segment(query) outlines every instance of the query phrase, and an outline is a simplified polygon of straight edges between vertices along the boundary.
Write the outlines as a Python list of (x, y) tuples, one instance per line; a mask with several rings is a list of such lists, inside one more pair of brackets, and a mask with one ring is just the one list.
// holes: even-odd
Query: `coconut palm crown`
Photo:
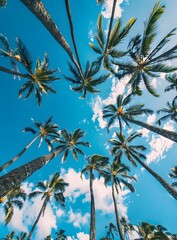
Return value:
[(136, 92), (138, 95), (142, 95), (142, 90), (140, 87), (140, 83), (143, 82), (147, 90), (153, 95), (157, 97), (158, 95), (155, 90), (152, 83), (152, 78), (160, 76), (160, 73), (169, 73), (175, 71), (177, 67), (169, 66), (167, 65), (167, 61), (173, 59), (177, 57), (177, 44), (168, 50), (164, 51), (163, 49), (170, 40), (171, 36), (175, 35), (175, 29), (171, 30), (155, 47), (153, 50), (151, 47), (157, 35), (157, 22), (164, 12), (165, 10), (165, 6), (160, 4), (159, 0), (154, 6), (152, 11), (147, 22), (146, 21), (144, 32), (142, 36), (140, 35), (135, 36), (134, 38), (130, 40), (128, 47), (129, 56), (131, 59), (124, 62), (114, 62), (119, 68), (117, 73), (117, 77), (120, 78), (126, 75), (131, 75), (128, 85), (130, 85), (132, 89), (132, 92)]
[(165, 88), (165, 92), (175, 89), (177, 92), (177, 74), (175, 73), (173, 74), (167, 74), (165, 77), (165, 78), (168, 82), (170, 85)]
[(16, 207), (20, 209), (22, 209), (24, 202), (26, 199), (26, 194), (24, 190), (18, 186), (11, 191), (3, 198), (0, 199), (1, 203), (3, 204), (3, 208), (5, 213), (5, 225), (9, 224), (13, 216), (14, 212), (14, 207)]
[(56, 150), (60, 150), (60, 152), (64, 152), (62, 158), (62, 163), (64, 163), (69, 153), (70, 150), (72, 154), (74, 158), (74, 159), (78, 160), (78, 154), (85, 155), (84, 152), (78, 147), (81, 146), (90, 147), (90, 146), (89, 142), (86, 142), (82, 141), (82, 139), (85, 135), (85, 131), (84, 133), (81, 129), (77, 129), (72, 133), (65, 129), (64, 129), (59, 132), (59, 138), (56, 138), (55, 141), (58, 145), (59, 144), (56, 148)]
[(163, 108), (157, 111), (158, 115), (160, 113), (166, 113), (166, 115), (161, 117), (156, 123), (160, 125), (162, 124), (160, 123), (167, 120), (171, 120), (177, 122), (177, 98), (175, 97), (172, 102), (173, 103), (167, 102), (166, 106), (167, 104), (167, 107), (165, 108)]
[(80, 97), (82, 98), (85, 98), (87, 93), (90, 92), (90, 93), (94, 93), (101, 92), (95, 87), (97, 86), (104, 82), (109, 78), (110, 74), (102, 75), (99, 77), (95, 77), (95, 76), (98, 72), (101, 66), (93, 63), (90, 64), (88, 60), (83, 75), (80, 74), (76, 68), (69, 63), (68, 62), (70, 72), (71, 72), (73, 76), (69, 77), (65, 75), (62, 72), (62, 74), (65, 78), (67, 80), (73, 83), (76, 87), (71, 86), (71, 90), (84, 94)]
[(104, 33), (103, 26), (103, 19), (102, 15), (99, 15), (97, 23), (97, 33), (95, 36), (95, 38), (98, 44), (98, 46), (92, 43), (89, 43), (90, 46), (94, 51), (95, 52), (101, 56), (95, 61), (95, 62), (99, 64), (103, 63), (104, 68), (109, 70), (114, 73), (113, 66), (112, 68), (110, 59), (116, 59), (125, 56), (127, 52), (126, 51), (122, 51), (117, 49), (118, 45), (122, 42), (129, 32), (136, 20), (135, 18), (131, 18), (125, 25), (126, 26), (122, 27), (122, 23), (120, 17), (117, 21), (114, 27), (108, 36), (106, 41), (106, 37)]
[(110, 118), (108, 123), (107, 126), (107, 130), (117, 119), (119, 122), (120, 131), (122, 131), (122, 122), (123, 122), (129, 127), (128, 119), (132, 119), (136, 116), (138, 116), (144, 114), (152, 114), (153, 112), (152, 110), (143, 108), (144, 106), (144, 104), (138, 104), (127, 107), (130, 102), (134, 94), (130, 94), (127, 96), (126, 97), (122, 94), (117, 96), (116, 103), (115, 105), (111, 104), (108, 105), (103, 108), (103, 118)]

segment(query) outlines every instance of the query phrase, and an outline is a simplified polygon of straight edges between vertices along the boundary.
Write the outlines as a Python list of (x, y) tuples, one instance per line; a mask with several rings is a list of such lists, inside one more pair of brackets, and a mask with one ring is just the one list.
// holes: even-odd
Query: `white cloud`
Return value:
[[(73, 169), (69, 169), (67, 173), (66, 171), (63, 176), (64, 180), (69, 183), (69, 185), (66, 190), (65, 195), (65, 197), (68, 197), (72, 202), (76, 201), (78, 197), (83, 196), (83, 203), (88, 202), (90, 201), (89, 182), (90, 181), (84, 177), (86, 176), (83, 176), (83, 181), (80, 177), (80, 173), (78, 173)], [(103, 178), (99, 179), (95, 178), (93, 186), (95, 197), (95, 204), (96, 210), (100, 210), (104, 213), (110, 213), (114, 212), (114, 210), (111, 192), (111, 186), (105, 187)], [(119, 192), (118, 201), (118, 206), (120, 210), (121, 215), (126, 216), (127, 214), (127, 208), (124, 204), (124, 200), (129, 192), (128, 190), (123, 190)]]
[[(104, 128), (106, 127), (107, 123), (108, 122), (104, 119), (103, 118), (103, 114), (102, 112), (103, 106), (110, 104), (115, 104), (116, 102), (117, 96), (126, 92), (126, 88), (127, 89), (129, 93), (129, 89), (131, 88), (127, 88), (126, 84), (127, 85), (129, 79), (128, 75), (120, 80), (116, 80), (114, 77), (112, 80), (112, 84), (110, 93), (107, 99), (101, 99), (101, 97), (99, 96), (93, 99), (92, 100), (91, 105), (94, 115), (93, 113), (92, 121), (95, 122), (97, 118), (99, 125), (99, 127), (103, 129)], [(114, 121), (116, 122), (111, 126), (113, 127), (117, 127), (119, 126), (118, 121)]]
[[(108, 0), (104, 5), (102, 9), (102, 13), (105, 18), (110, 18), (111, 16), (112, 8), (113, 4), (113, 0)], [(121, 17), (122, 13), (122, 8), (121, 10), (120, 4), (124, 1), (122, 0), (118, 0), (116, 6), (114, 17), (115, 18)]]
[(89, 240), (89, 235), (84, 233), (85, 232), (81, 232), (77, 233), (77, 236), (78, 240)]
[[(166, 138), (162, 136), (158, 135), (158, 136), (153, 134), (152, 136), (152, 140), (150, 142), (150, 152), (147, 156), (147, 158), (146, 163), (149, 164), (153, 162), (158, 162), (165, 157), (165, 152), (166, 152), (170, 149), (171, 149), (174, 143), (173, 141)], [(170, 120), (169, 122), (165, 124), (163, 128), (172, 131), (174, 131), (174, 127), (172, 122)]]
[(82, 228), (80, 227), (88, 223), (90, 216), (90, 214), (88, 213), (83, 214), (79, 211), (80, 212), (76, 212), (74, 213), (71, 207), (70, 210), (68, 213), (68, 219), (69, 217), (68, 221), (69, 223), (73, 223), (74, 226), (80, 228)]

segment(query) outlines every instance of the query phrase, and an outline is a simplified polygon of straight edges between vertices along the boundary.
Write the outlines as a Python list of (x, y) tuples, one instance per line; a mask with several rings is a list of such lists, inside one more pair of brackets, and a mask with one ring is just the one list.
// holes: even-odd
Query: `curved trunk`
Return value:
[(153, 176), (155, 177), (158, 182), (160, 182), (160, 183), (170, 194), (172, 196), (177, 200), (177, 190), (176, 190), (164, 179), (158, 174), (149, 167), (146, 164), (133, 154), (132, 155), (137, 161), (140, 164)]
[(29, 177), (38, 170), (49, 162), (59, 154), (63, 150), (56, 150), (56, 151), (45, 155), (37, 158), (34, 160), (17, 168), (6, 174), (1, 177), (0, 178), (0, 198), (4, 196), (16, 186), (20, 185), (23, 181)]
[(96, 227), (95, 212), (95, 202), (94, 198), (93, 185), (93, 174), (91, 169), (90, 174), (90, 189), (91, 205), (91, 213), (90, 228), (90, 240), (96, 240)]
[(29, 75), (20, 73), (21, 72), (17, 72), (13, 70), (11, 70), (7, 68), (0, 66), (0, 71), (5, 72), (12, 75), (17, 76), (24, 77), (22, 78), (30, 79), (31, 77)]
[(69, 0), (65, 0), (65, 4), (67, 12), (69, 23), (71, 35), (74, 48), (76, 56), (77, 61), (79, 65), (81, 72), (82, 72), (81, 64), (80, 61), (78, 52), (76, 43), (74, 33), (74, 29), (72, 21), (71, 11), (70, 9)]
[(115, 196), (114, 189), (114, 183), (112, 183), (112, 196), (114, 204), (114, 206), (116, 217), (117, 227), (119, 234), (121, 240), (125, 240), (122, 232), (120, 221), (118, 210)]
[(41, 1), (35, 0), (19, 0), (40, 20), (40, 21), (46, 28), (51, 34), (54, 38), (63, 48), (67, 53), (78, 70), (81, 75), (82, 75), (78, 64), (74, 57), (74, 56), (71, 49), (69, 45), (56, 25), (53, 21), (50, 15), (45, 8)]
[(116, 6), (117, 0), (114, 0), (113, 3), (111, 17), (109, 27), (107, 38), (106, 47), (105, 48), (105, 52), (107, 52), (107, 50), (109, 42), (111, 32), (112, 28), (112, 27), (114, 16)]
[(9, 166), (13, 163), (27, 150), (33, 143), (34, 142), (35, 142), (40, 135), (38, 135), (24, 148), (22, 148), (24, 149), (13, 158), (1, 166), (0, 167), (0, 172), (7, 168)]
[(48, 199), (47, 197), (44, 202), (38, 215), (33, 225), (27, 238), (27, 240), (30, 240), (35, 229), (36, 225), (37, 225), (40, 218), (46, 206)]
[(129, 121), (142, 127), (147, 129), (160, 135), (171, 140), (175, 142), (177, 142), (177, 132), (175, 132), (164, 129), (154, 126), (148, 124), (143, 122), (132, 119), (127, 118), (125, 118)]

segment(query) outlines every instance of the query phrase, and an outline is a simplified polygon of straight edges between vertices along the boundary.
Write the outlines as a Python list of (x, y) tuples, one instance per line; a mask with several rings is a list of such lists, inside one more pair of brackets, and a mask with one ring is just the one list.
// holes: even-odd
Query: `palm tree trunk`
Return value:
[(114, 204), (114, 206), (116, 217), (117, 227), (119, 234), (121, 240), (124, 240), (124, 238), (121, 227), (119, 215), (116, 201), (114, 190), (114, 183), (112, 183), (112, 196)]
[(5, 72), (12, 75), (17, 76), (24, 77), (22, 78), (30, 79), (31, 77), (29, 75), (20, 73), (21, 72), (17, 72), (4, 67), (0, 66), (0, 71)]
[(69, 22), (71, 35), (72, 40), (76, 56), (77, 61), (79, 65), (81, 72), (82, 70), (81, 65), (78, 52), (76, 43), (74, 33), (74, 29), (72, 21), (72, 19), (70, 7), (69, 0), (65, 0), (65, 4), (67, 12)]
[(106, 47), (105, 48), (105, 52), (107, 52), (109, 41), (112, 28), (113, 21), (114, 19), (114, 15), (116, 6), (117, 0), (114, 0), (113, 3), (111, 17), (109, 27), (107, 38)]
[(0, 198), (4, 196), (16, 186), (20, 185), (23, 181), (29, 177), (38, 170), (49, 162), (59, 154), (62, 150), (60, 149), (53, 152), (37, 158), (34, 160), (17, 168), (6, 174), (1, 177), (0, 178)]
[(24, 149), (13, 158), (1, 166), (0, 167), (0, 172), (7, 168), (9, 166), (13, 163), (21, 156), (22, 156), (22, 155), (34, 142), (38, 139), (40, 135), (38, 135), (26, 146), (24, 147), (26, 148), (22, 148)]
[(37, 217), (33, 225), (27, 238), (27, 240), (30, 240), (35, 229), (36, 225), (37, 225), (40, 218), (46, 206), (48, 199), (49, 198), (45, 198), (45, 200)]
[(40, 21), (46, 28), (51, 34), (58, 43), (62, 46), (69, 56), (81, 75), (82, 77), (82, 73), (78, 64), (74, 57), (74, 56), (70, 47), (60, 31), (59, 30), (55, 23), (53, 21), (50, 15), (45, 8), (41, 1), (35, 0), (19, 0), (40, 20)]
[(171, 196), (175, 198), (177, 201), (177, 190), (176, 190), (164, 179), (158, 174), (154, 171), (147, 165), (142, 161), (135, 155), (131, 153), (131, 154), (137, 161), (138, 162), (153, 176), (154, 176), (157, 181), (160, 182), (161, 185), (169, 192)]
[(140, 126), (158, 134), (175, 142), (177, 142), (177, 133), (175, 132), (164, 129), (154, 126), (148, 124), (143, 122), (132, 119), (127, 118), (125, 118), (129, 121)]
[(92, 168), (90, 171), (90, 189), (91, 205), (91, 212), (90, 227), (90, 240), (96, 240), (96, 222), (95, 218), (96, 220), (95, 215), (95, 202), (94, 198), (93, 185), (93, 177)]

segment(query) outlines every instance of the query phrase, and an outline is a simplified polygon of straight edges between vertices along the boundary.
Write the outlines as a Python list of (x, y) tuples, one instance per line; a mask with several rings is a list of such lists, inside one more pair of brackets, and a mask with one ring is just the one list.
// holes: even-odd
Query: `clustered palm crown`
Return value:
[(113, 146), (110, 151), (112, 155), (117, 156), (121, 158), (123, 155), (124, 154), (131, 163), (135, 166), (136, 166), (136, 164), (135, 159), (140, 158), (146, 159), (146, 156), (139, 151), (144, 151), (147, 149), (142, 145), (131, 145), (131, 143), (135, 138), (140, 137), (143, 135), (140, 133), (134, 133), (130, 134), (130, 136), (126, 138), (124, 134), (123, 136), (122, 132), (119, 133), (115, 132), (116, 136), (116, 138), (113, 138), (109, 140), (109, 143)]
[[(34, 191), (28, 195), (30, 199), (37, 196), (42, 194), (41, 200), (42, 199), (46, 200), (46, 202), (50, 201), (50, 198), (53, 197), (60, 205), (64, 207), (65, 203), (65, 199), (63, 193), (65, 189), (68, 185), (68, 183), (64, 182), (64, 181), (61, 177), (59, 173), (55, 173), (49, 181), (42, 182), (38, 182), (35, 186), (41, 190), (38, 190)], [(44, 214), (46, 206), (46, 204), (43, 210), (43, 214)]]
[(13, 189), (13, 190), (8, 193), (4, 199), (1, 198), (1, 202), (3, 205), (4, 210), (5, 214), (5, 222), (6, 226), (11, 220), (14, 213), (14, 208), (16, 207), (20, 209), (22, 209), (24, 201), (26, 200), (26, 194), (24, 190), (19, 186), (18, 186)]
[(38, 134), (40, 138), (39, 141), (38, 147), (40, 147), (43, 140), (44, 139), (48, 147), (48, 148), (50, 152), (53, 148), (52, 142), (58, 137), (59, 137), (59, 133), (58, 126), (57, 124), (51, 122), (53, 117), (54, 116), (50, 116), (44, 123), (38, 121), (34, 121), (32, 118), (32, 120), (36, 128), (36, 129), (32, 127), (25, 127), (23, 131), (26, 132), (31, 132), (33, 134)]
[(65, 152), (64, 153), (62, 157), (62, 163), (64, 163), (69, 153), (70, 150), (72, 154), (74, 158), (74, 159), (78, 160), (78, 154), (84, 155), (84, 152), (77, 146), (81, 146), (90, 147), (90, 146), (89, 142), (86, 142), (82, 141), (82, 139), (85, 135), (85, 131), (84, 133), (81, 129), (77, 129), (72, 133), (70, 132), (65, 129), (64, 129), (59, 132), (60, 137), (54, 140), (59, 144), (56, 148), (58, 151), (60, 148), (61, 152)]
[(110, 118), (108, 123), (107, 126), (107, 130), (117, 119), (119, 122), (119, 126), (121, 131), (122, 129), (122, 122), (124, 122), (129, 128), (129, 124), (128, 121), (132, 119), (136, 116), (138, 116), (144, 114), (152, 114), (153, 112), (152, 110), (143, 108), (144, 106), (144, 104), (136, 104), (128, 107), (127, 105), (129, 104), (132, 99), (132, 96), (135, 94), (130, 94), (126, 96), (123, 95), (125, 94), (120, 94), (122, 95), (118, 95), (116, 101), (116, 105), (110, 104), (104, 107), (103, 110), (103, 118)]
[(157, 113), (166, 113), (166, 115), (160, 118), (157, 122), (157, 124), (161, 125), (161, 121), (162, 122), (169, 119), (173, 121), (177, 122), (177, 98), (175, 97), (172, 102), (173, 103), (167, 102), (166, 106), (167, 104), (167, 107), (159, 110), (158, 109)]
[(101, 66), (94, 63), (91, 63), (90, 65), (89, 60), (86, 65), (85, 71), (84, 71), (83, 75), (74, 67), (69, 63), (69, 68), (71, 72), (73, 75), (72, 77), (67, 77), (67, 76), (63, 74), (63, 75), (66, 79), (67, 80), (71, 82), (75, 85), (78, 85), (75, 87), (71, 87), (72, 90), (83, 94), (81, 97), (81, 98), (85, 98), (87, 93), (87, 92), (94, 93), (100, 92), (99, 90), (95, 88), (97, 86), (104, 82), (109, 78), (110, 74), (102, 75), (99, 77), (95, 77), (95, 76), (98, 72)]
[(49, 59), (47, 53), (44, 55), (44, 59), (42, 62), (40, 58), (38, 58), (38, 59), (35, 67), (33, 71), (33, 61), (29, 51), (23, 42), (20, 38), (16, 38), (16, 42), (17, 48), (14, 50), (12, 50), (9, 44), (7, 37), (6, 37), (1, 34), (0, 35), (0, 39), (5, 49), (6, 50), (0, 49), (0, 54), (1, 56), (10, 58), (11, 63), (13, 68), (17, 73), (18, 76), (19, 70), (17, 63), (20, 63), (24, 68), (28, 72), (22, 75), (26, 79), (27, 83), (23, 84), (19, 91), (18, 97), (21, 98), (24, 93), (26, 92), (26, 94), (24, 98), (25, 99), (29, 98), (33, 92), (35, 96), (38, 106), (40, 106), (42, 98), (42, 94), (48, 94), (49, 92), (53, 93), (57, 92), (50, 86), (53, 81), (59, 80), (60, 79), (53, 74), (58, 70), (49, 69)]
[(165, 88), (165, 92), (168, 91), (175, 89), (177, 92), (177, 74), (175, 73), (171, 74), (167, 74), (165, 77), (165, 78), (168, 82), (169, 83), (171, 84)]
[(99, 15), (97, 23), (97, 33), (95, 36), (96, 42), (97, 40), (99, 47), (92, 43), (89, 43), (90, 47), (98, 54), (101, 55), (95, 62), (100, 65), (102, 61), (103, 63), (104, 68), (109, 70), (114, 73), (114, 71), (111, 65), (110, 59), (120, 58), (121, 57), (125, 56), (127, 52), (118, 50), (117, 47), (119, 45), (129, 32), (136, 20), (135, 18), (131, 18), (125, 25), (126, 26), (122, 27), (121, 19), (119, 18), (110, 34), (110, 38), (108, 40), (108, 37), (106, 42), (105, 38), (106, 39), (103, 29), (103, 19), (102, 15)]
[(164, 4), (161, 6), (159, 0), (154, 6), (149, 18), (145, 25), (145, 29), (143, 35), (144, 36), (138, 35), (132, 39), (129, 43), (128, 48), (129, 56), (132, 60), (125, 62), (114, 62), (114, 64), (118, 65), (118, 71), (116, 75), (120, 78), (126, 75), (131, 75), (130, 79), (127, 84), (130, 85), (132, 89), (132, 92), (136, 92), (139, 95), (143, 94), (139, 84), (143, 81), (147, 89), (151, 94), (155, 96), (160, 96), (156, 92), (151, 82), (153, 77), (159, 77), (159, 73), (168, 73), (172, 72), (176, 70), (176, 68), (171, 66), (167, 66), (166, 61), (177, 57), (177, 45), (166, 51), (162, 53), (162, 50), (170, 40), (170, 39), (175, 33), (176, 28), (171, 31), (159, 42), (152, 51), (151, 46), (157, 34), (157, 28), (156, 24), (159, 19), (164, 12), (165, 8)]

